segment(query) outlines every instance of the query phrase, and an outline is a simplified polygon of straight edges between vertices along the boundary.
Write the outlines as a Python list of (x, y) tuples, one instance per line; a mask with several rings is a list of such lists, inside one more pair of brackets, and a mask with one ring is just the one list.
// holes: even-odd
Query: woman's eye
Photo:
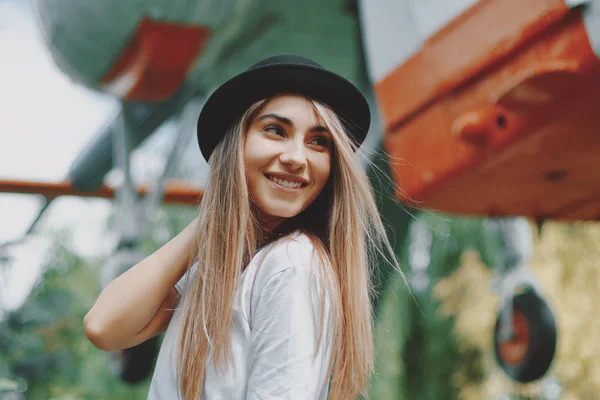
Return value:
[(264, 128), (265, 131), (279, 136), (283, 136), (285, 135), (285, 131), (280, 127), (275, 125), (271, 125), (273, 126), (268, 126)]
[(329, 146), (330, 142), (328, 138), (321, 136), (317, 136), (313, 138), (313, 142), (318, 145), (321, 146), (325, 147)]

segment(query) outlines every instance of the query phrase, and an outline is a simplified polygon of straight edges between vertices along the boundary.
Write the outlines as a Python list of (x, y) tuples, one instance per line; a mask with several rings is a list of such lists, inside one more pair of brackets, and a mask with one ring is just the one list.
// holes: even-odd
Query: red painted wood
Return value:
[[(114, 188), (105, 185), (98, 189), (93, 191), (82, 191), (72, 188), (69, 182), (50, 183), (46, 182), (18, 181), (0, 180), (0, 193), (36, 194), (51, 199), (61, 196), (95, 197), (100, 198), (114, 198), (115, 192)], [(166, 204), (182, 204), (189, 205), (196, 204), (200, 201), (203, 191), (175, 182), (169, 182), (165, 187), (163, 199)], [(143, 186), (136, 189), (142, 197), (148, 193), (148, 188)]]
[(164, 100), (174, 94), (184, 82), (188, 72), (201, 52), (210, 34), (210, 30), (202, 26), (185, 26), (171, 23), (154, 21), (148, 18), (143, 18), (132, 36), (128, 45), (101, 80), (101, 84), (107, 84), (125, 76), (135, 81), (130, 91), (125, 94), (125, 98), (148, 102)]
[(565, 219), (596, 219), (600, 217), (600, 207), (588, 205), (588, 201), (597, 202), (600, 188), (600, 114), (597, 110), (600, 99), (600, 64), (590, 45), (579, 10), (568, 10), (562, 1), (489, 0), (480, 2), (437, 34), (419, 53), (378, 84), (377, 93), (386, 121), (385, 147), (390, 154), (393, 177), (398, 186), (397, 196), (400, 200), (420, 207), (462, 214), (491, 215), (519, 215)]

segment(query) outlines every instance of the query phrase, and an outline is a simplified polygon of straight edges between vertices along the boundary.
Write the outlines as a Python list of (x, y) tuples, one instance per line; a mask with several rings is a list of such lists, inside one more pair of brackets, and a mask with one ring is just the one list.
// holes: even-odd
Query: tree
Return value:
[[(42, 275), (27, 300), (19, 309), (8, 312), (0, 324), (0, 395), (3, 386), (10, 387), (25, 382), (27, 387), (26, 396), (28, 400), (43, 399), (146, 399), (150, 381), (150, 377), (137, 386), (128, 385), (111, 373), (109, 366), (109, 354), (95, 348), (87, 339), (83, 330), (83, 318), (94, 303), (100, 291), (99, 276), (104, 260), (87, 260), (73, 253), (69, 248), (69, 232), (54, 235), (54, 245), (49, 255)], [(141, 246), (143, 253), (149, 253), (153, 251), (194, 217), (196, 212), (193, 207), (168, 207), (153, 224)]]

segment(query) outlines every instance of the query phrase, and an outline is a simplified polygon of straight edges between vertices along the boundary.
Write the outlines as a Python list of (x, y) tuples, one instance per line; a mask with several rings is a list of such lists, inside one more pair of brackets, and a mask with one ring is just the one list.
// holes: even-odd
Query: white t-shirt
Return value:
[[(207, 360), (201, 400), (283, 400), (289, 399), (308, 400), (323, 400), (327, 398), (329, 380), (326, 376), (331, 353), (332, 327), (330, 298), (326, 289), (321, 344), (317, 350), (318, 330), (320, 322), (322, 283), (318, 269), (322, 268), (310, 239), (305, 235), (298, 232), (260, 250), (241, 275), (233, 310), (233, 320), (230, 342), (230, 369), (221, 376), (214, 368), (210, 354)], [(158, 357), (148, 396), (148, 400), (172, 400), (181, 398), (177, 384), (175, 364), (176, 346), (181, 309), (177, 307), (165, 335)], [(180, 293), (183, 287), (183, 279), (175, 286)]]

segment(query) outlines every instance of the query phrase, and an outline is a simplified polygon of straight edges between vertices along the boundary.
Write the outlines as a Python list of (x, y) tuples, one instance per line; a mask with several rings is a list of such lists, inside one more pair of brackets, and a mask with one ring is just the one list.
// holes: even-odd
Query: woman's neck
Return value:
[(287, 218), (280, 217), (264, 214), (259, 208), (254, 205), (252, 211), (256, 220), (258, 224), (258, 240), (259, 244), (263, 244), (269, 242), (278, 232), (278, 228)]
[(267, 244), (280, 234), (279, 228), (284, 221), (283, 220), (276, 224), (272, 223), (273, 224), (265, 224), (261, 221), (259, 221), (258, 239), (259, 247), (261, 247)]

